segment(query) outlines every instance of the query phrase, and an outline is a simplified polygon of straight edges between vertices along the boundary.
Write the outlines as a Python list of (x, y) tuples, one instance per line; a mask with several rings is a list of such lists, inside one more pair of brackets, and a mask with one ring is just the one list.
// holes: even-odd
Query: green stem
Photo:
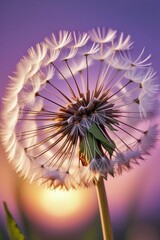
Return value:
[(112, 229), (110, 219), (110, 217), (108, 205), (106, 193), (105, 189), (104, 182), (103, 178), (101, 178), (96, 185), (96, 188), (98, 200), (99, 209), (100, 213), (101, 223), (103, 235), (103, 240), (113, 240)]

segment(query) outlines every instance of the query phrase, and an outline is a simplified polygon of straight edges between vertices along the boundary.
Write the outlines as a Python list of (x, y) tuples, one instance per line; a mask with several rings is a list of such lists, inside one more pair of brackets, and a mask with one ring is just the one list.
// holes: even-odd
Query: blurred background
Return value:
[[(16, 64), (26, 52), (27, 49), (51, 34), (51, 33), (61, 29), (86, 31), (94, 27), (101, 26), (112, 28), (117, 30), (126, 34), (131, 34), (134, 45), (135, 51), (139, 52), (144, 46), (146, 49), (146, 55), (152, 53), (152, 62), (155, 69), (160, 74), (160, 0), (120, 0), (122, 1), (112, 0), (30, 0), (25, 1), (19, 0), (0, 0), (0, 97), (3, 96), (8, 79), (8, 75), (11, 75), (15, 68)], [(10, 210), (14, 216), (28, 240), (48, 240), (52, 239), (61, 240), (102, 240), (100, 221), (96, 196), (94, 188), (68, 192), (62, 191), (51, 191), (32, 185), (26, 183), (17, 175), (7, 161), (5, 155), (3, 147), (0, 144), (0, 239), (8, 240), (8, 236), (6, 232), (5, 221), (3, 206), (3, 201), (7, 202)], [(109, 178), (106, 185), (112, 224), (114, 232), (115, 240), (160, 240), (160, 177), (159, 173), (160, 169), (160, 142), (145, 162), (141, 162), (140, 166), (135, 166), (133, 170), (115, 178)]]

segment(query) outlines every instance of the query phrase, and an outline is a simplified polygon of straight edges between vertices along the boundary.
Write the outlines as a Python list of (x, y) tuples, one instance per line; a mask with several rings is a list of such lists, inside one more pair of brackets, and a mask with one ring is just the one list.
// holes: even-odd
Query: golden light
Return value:
[(97, 201), (95, 192), (94, 187), (92, 188), (77, 190), (71, 190), (67, 191), (61, 190), (52, 190), (44, 189), (40, 187), (32, 185), (25, 185), (23, 190), (21, 192), (21, 198), (23, 206), (28, 217), (30, 221), (40, 224), (43, 228), (60, 229), (64, 228), (67, 230), (82, 226), (83, 226), (93, 219), (97, 212)]
[[(65, 217), (70, 216), (76, 212), (76, 211), (82, 207), (81, 205), (84, 202), (79, 200), (81, 199), (80, 192), (76, 193), (75, 191), (69, 192), (58, 190), (54, 191), (54, 194), (52, 191), (48, 190), (44, 190), (44, 194), (41, 197), (39, 201), (39, 202), (44, 209), (48, 214), (53, 214), (54, 216), (61, 217)], [(54, 211), (54, 212), (51, 213), (51, 207)], [(65, 204), (65, 209), (64, 207)], [(47, 205), (46, 203), (47, 201)]]

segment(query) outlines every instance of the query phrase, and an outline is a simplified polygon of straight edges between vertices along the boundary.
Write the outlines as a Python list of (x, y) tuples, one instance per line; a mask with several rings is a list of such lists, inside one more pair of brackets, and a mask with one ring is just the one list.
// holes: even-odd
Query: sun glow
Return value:
[[(82, 208), (82, 203), (83, 205), (86, 201), (84, 198), (82, 190), (77, 192), (72, 190), (70, 191), (66, 191), (56, 190), (53, 192), (49, 190), (44, 190), (44, 194), (41, 197), (39, 201), (39, 203), (48, 214), (53, 215), (57, 217), (66, 217), (74, 215), (74, 214)], [(52, 213), (51, 211), (52, 209)]]
[[(29, 185), (25, 186), (25, 192), (21, 193), (21, 198), (27, 215), (29, 219), (37, 224), (37, 223), (46, 228), (54, 228), (54, 227), (58, 230), (59, 228), (63, 228), (67, 229), (71, 228), (75, 228), (85, 224), (96, 215), (97, 211), (97, 205), (94, 188), (92, 188), (77, 190), (64, 191), (62, 190), (53, 190), (53, 191), (39, 187), (35, 186)], [(29, 197), (26, 198), (27, 194)]]

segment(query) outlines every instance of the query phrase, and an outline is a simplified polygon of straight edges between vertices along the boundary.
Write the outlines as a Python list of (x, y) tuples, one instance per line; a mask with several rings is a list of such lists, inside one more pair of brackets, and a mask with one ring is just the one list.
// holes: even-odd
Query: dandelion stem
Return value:
[(98, 200), (99, 209), (100, 213), (101, 223), (103, 235), (103, 240), (113, 240), (112, 230), (111, 225), (109, 211), (107, 198), (105, 189), (104, 182), (103, 178), (101, 178), (96, 185), (96, 188)]

